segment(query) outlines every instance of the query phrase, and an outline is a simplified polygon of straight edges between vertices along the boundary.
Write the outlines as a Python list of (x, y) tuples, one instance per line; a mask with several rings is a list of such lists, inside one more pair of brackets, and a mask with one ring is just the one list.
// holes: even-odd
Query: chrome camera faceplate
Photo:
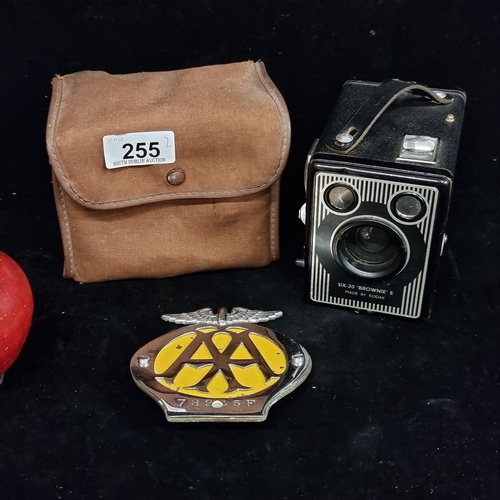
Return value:
[[(422, 301), (425, 288), (431, 241), (439, 195), (437, 187), (323, 172), (318, 172), (314, 177), (310, 213), (311, 222), (310, 233), (310, 262), (309, 269), (310, 297), (313, 301), (360, 310), (379, 312), (411, 318), (420, 317), (422, 310)], [(349, 269), (339, 257), (335, 243), (337, 235), (348, 225), (366, 227), (378, 224), (397, 234), (405, 246), (405, 258), (400, 270), (386, 279), (380, 279), (363, 276), (354, 269)], [(345, 186), (355, 193), (357, 200), (350, 211), (340, 212), (331, 207), (326, 200), (326, 193), (334, 186)], [(425, 208), (416, 221), (408, 221), (395, 212), (393, 200), (405, 195), (414, 196), (421, 201)]]

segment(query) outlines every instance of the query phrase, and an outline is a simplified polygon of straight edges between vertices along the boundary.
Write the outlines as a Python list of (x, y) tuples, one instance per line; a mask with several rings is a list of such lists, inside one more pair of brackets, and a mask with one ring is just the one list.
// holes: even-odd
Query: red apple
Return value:
[(6, 254), (0, 251), (0, 381), (6, 371), (14, 362), (19, 354), (28, 334), (31, 325), (33, 312), (33, 297), (30, 285), (26, 276), (18, 264)]

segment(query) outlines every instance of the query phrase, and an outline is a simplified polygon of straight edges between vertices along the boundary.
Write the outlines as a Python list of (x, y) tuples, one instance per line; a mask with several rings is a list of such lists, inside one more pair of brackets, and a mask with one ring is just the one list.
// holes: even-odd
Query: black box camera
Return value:
[(312, 146), (306, 166), (307, 201), (302, 217), (307, 227), (306, 257), (310, 299), (316, 302), (363, 311), (384, 313), (409, 318), (426, 317), (430, 312), (430, 301), (439, 259), (446, 240), (445, 229), (465, 104), (465, 95), (462, 91), (430, 89), (413, 83), (392, 80), (382, 84), (359, 81), (346, 81), (332, 116), (321, 137)]

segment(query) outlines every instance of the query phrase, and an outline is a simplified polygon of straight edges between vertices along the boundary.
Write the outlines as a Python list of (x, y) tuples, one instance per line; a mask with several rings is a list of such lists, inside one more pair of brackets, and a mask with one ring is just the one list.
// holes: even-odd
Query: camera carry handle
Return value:
[(334, 144), (329, 144), (328, 147), (338, 154), (346, 154), (356, 148), (378, 119), (393, 102), (399, 97), (405, 93), (410, 92), (414, 94), (419, 94), (429, 98), (434, 102), (438, 104), (450, 104), (454, 98), (449, 98), (444, 92), (432, 90), (424, 86), (414, 83), (393, 79), (379, 85), (376, 89), (364, 102), (353, 115), (346, 124), (336, 136)]

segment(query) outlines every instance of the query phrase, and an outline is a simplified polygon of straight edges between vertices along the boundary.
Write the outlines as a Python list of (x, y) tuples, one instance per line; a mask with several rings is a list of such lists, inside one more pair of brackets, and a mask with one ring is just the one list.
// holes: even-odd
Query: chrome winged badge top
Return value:
[(136, 384), (160, 404), (169, 421), (261, 421), (266, 419), (270, 406), (301, 384), (311, 371), (311, 360), (306, 350), (296, 342), (256, 323), (282, 317), (282, 311), (256, 311), (236, 306), (229, 314), (223, 307), (215, 315), (209, 307), (188, 313), (163, 315), (161, 319), (179, 324), (189, 325), (166, 334), (148, 343), (133, 355), (130, 365), (132, 376)]
[(199, 323), (216, 324), (223, 326), (230, 324), (245, 322), (250, 323), (256, 323), (265, 322), (279, 318), (283, 315), (282, 311), (267, 311), (253, 310), (241, 307), (234, 307), (229, 314), (226, 308), (220, 308), (217, 314), (213, 313), (212, 309), (208, 308), (204, 308), (190, 313), (172, 314), (165, 314), (160, 317), (166, 321), (178, 324), (195, 324)]

